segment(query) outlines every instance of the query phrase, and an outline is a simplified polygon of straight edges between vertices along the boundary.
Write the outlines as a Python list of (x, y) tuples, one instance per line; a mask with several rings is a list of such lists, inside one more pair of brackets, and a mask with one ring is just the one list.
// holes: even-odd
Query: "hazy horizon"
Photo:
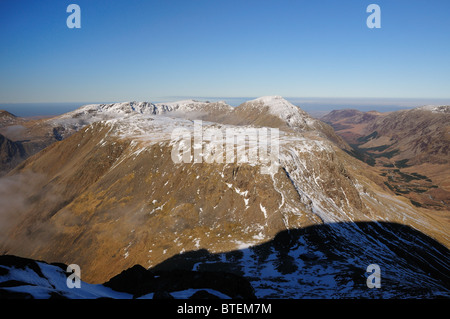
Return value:
[[(381, 112), (388, 112), (417, 107), (425, 105), (450, 105), (450, 99), (401, 98), (330, 98), (308, 97), (284, 97), (285, 99), (309, 113), (317, 116), (334, 110), (343, 109), (356, 109), (364, 112), (373, 110)], [(88, 101), (86, 102), (42, 102), (10, 103), (0, 103), (0, 109), (5, 110), (17, 116), (23, 117), (38, 116), (52, 116), (61, 114), (72, 111), (84, 105), (93, 104), (114, 103), (127, 102), (129, 101)], [(203, 101), (224, 101), (231, 106), (235, 107), (247, 101), (257, 98), (259, 96), (251, 97), (212, 97), (178, 96), (176, 97), (160, 97), (155, 99), (135, 100), (133, 101), (143, 101), (155, 103), (179, 101), (187, 99), (191, 99)]]

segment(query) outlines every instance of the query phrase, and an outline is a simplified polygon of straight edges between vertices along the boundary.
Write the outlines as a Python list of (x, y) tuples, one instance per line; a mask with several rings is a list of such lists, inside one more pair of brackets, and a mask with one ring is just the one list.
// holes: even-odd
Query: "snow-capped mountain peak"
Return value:
[(204, 105), (205, 103), (206, 102), (201, 102), (197, 100), (189, 99), (188, 100), (184, 100), (171, 102), (167, 102), (157, 103), (156, 105), (158, 109), (170, 112), (171, 111), (175, 111), (177, 110), (182, 111), (196, 109)]
[(248, 102), (262, 102), (266, 104), (267, 105), (274, 105), (278, 104), (289, 105), (287, 104), (293, 105), (281, 96), (275, 95), (273, 96), (263, 96), (250, 101)]
[(294, 105), (282, 97), (280, 96), (265, 96), (246, 102), (245, 105), (251, 107), (261, 109), (267, 107), (268, 109), (268, 113), (272, 115), (280, 118), (288, 124), (288, 126), (295, 127), (313, 126), (315, 121), (314, 119), (310, 117), (307, 113), (297, 106)]
[(153, 103), (149, 102), (140, 102), (132, 101), (130, 102), (124, 102), (104, 104), (90, 104), (82, 106), (76, 110), (72, 112), (67, 113), (68, 116), (97, 113), (118, 114), (132, 114), (136, 113), (143, 114), (155, 114), (156, 107)]
[(226, 110), (230, 111), (234, 109), (234, 108), (227, 104), (223, 101), (215, 102), (210, 102), (208, 101), (204, 102), (196, 100), (190, 99), (188, 100), (184, 100), (172, 102), (158, 103), (156, 105), (157, 109), (162, 113), (176, 111), (182, 112), (197, 111), (201, 111), (214, 112), (215, 110), (220, 111)]
[(62, 117), (78, 117), (84, 115), (91, 114), (122, 115), (131, 115), (135, 114), (152, 115), (158, 115), (176, 111), (180, 112), (201, 111), (209, 112), (220, 111), (230, 111), (235, 109), (223, 101), (215, 102), (204, 102), (191, 99), (172, 102), (153, 103), (149, 102), (135, 102), (137, 101), (105, 104), (93, 104), (85, 105), (72, 112), (67, 113)]
[(434, 105), (424, 105), (426, 106), (421, 106), (416, 108), (416, 110), (429, 111), (430, 111), (433, 113), (450, 113), (450, 106), (448, 105), (444, 106)]
[(302, 110), (297, 106), (294, 105), (282, 97), (280, 96), (264, 96), (250, 101), (247, 103), (260, 104), (268, 106), (271, 114), (279, 116), (285, 119), (290, 115), (296, 114), (300, 114), (303, 116), (308, 116), (307, 113)]

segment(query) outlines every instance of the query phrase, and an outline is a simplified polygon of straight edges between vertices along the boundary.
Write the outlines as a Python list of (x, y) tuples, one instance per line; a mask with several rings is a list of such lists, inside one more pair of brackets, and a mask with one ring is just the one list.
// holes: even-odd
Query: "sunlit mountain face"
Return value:
[[(233, 107), (223, 101), (207, 102), (192, 100), (165, 103), (134, 102), (85, 105), (71, 112), (45, 119), (22, 119), (5, 113), (0, 132), (4, 135), (2, 151), (4, 177), (0, 179), (1, 220), (0, 253), (29, 259), (4, 258), (0, 275), (2, 295), (15, 291), (38, 298), (55, 294), (71, 298), (124, 297), (153, 297), (161, 285), (174, 296), (192, 296), (201, 289), (220, 298), (242, 296), (262, 298), (418, 297), (449, 296), (448, 209), (444, 206), (417, 205), (414, 198), (397, 191), (404, 185), (382, 169), (383, 165), (398, 165), (404, 158), (379, 155), (392, 149), (374, 150), (380, 143), (409, 156), (407, 165), (440, 165), (444, 175), (446, 135), (437, 121), (448, 115), (445, 108), (425, 108), (398, 113), (394, 118), (405, 127), (411, 127), (410, 113), (421, 112), (415, 123), (423, 128), (422, 137), (443, 135), (429, 140), (430, 155), (426, 157), (412, 151), (421, 144), (396, 132), (388, 114), (347, 112), (339, 117), (324, 119), (336, 128), (318, 120), (280, 96), (264, 96)], [(63, 265), (77, 264), (82, 270), (82, 280), (91, 290), (73, 294), (73, 290), (62, 289)], [(194, 273), (216, 273), (201, 281), (204, 288), (187, 281), (179, 286), (172, 280), (178, 271), (187, 279)], [(383, 289), (369, 288), (367, 266), (379, 265)], [(353, 132), (362, 123), (365, 127), (356, 133), (361, 144), (356, 145), (336, 126), (338, 122)], [(233, 290), (218, 279), (225, 274), (242, 283), (243, 291)], [(145, 288), (124, 287), (125, 278), (145, 278)], [(386, 167), (396, 174), (420, 177), (402, 167)], [(445, 190), (446, 184), (436, 179), (437, 189)], [(358, 151), (367, 148), (366, 158), (358, 157)], [(376, 160), (375, 165), (365, 160), (370, 156)], [(10, 280), (28, 283), (19, 286)]]

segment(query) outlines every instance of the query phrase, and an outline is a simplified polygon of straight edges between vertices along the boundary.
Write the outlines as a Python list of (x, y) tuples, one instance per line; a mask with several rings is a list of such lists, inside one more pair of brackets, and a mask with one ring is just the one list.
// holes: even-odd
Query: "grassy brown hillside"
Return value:
[(173, 126), (185, 125), (190, 130), (192, 122), (160, 117), (146, 118), (129, 117), (93, 123), (67, 138), (55, 143), (23, 162), (3, 179), (15, 187), (2, 190), (1, 199), (15, 205), (14, 210), (3, 208), (2, 214), (0, 252), (44, 260), (78, 264), (83, 268), (84, 279), (90, 282), (102, 282), (137, 263), (149, 268), (176, 254), (201, 249), (218, 252), (240, 249), (270, 240), (281, 231), (325, 223), (381, 220), (407, 224), (448, 246), (449, 240), (446, 231), (448, 224), (444, 217), (414, 206), (405, 198), (396, 196), (384, 185), (376, 170), (345, 153), (317, 132), (282, 131), (280, 165), (274, 174), (261, 174), (260, 165), (232, 163), (199, 163), (175, 164), (171, 158), (170, 130), (164, 135), (161, 130)]

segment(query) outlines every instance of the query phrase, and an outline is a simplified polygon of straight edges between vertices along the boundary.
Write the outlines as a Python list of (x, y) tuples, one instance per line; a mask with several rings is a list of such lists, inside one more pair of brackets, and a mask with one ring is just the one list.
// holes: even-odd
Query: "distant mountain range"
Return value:
[(325, 122), (333, 126), (337, 133), (349, 143), (355, 149), (354, 154), (370, 164), (380, 168), (381, 173), (386, 179), (385, 183), (397, 194), (410, 198), (415, 205), (448, 211), (450, 206), (450, 185), (449, 181), (450, 167), (450, 106), (424, 106), (413, 109), (387, 113), (369, 112), (362, 112), (355, 110), (336, 110), (321, 118)]

